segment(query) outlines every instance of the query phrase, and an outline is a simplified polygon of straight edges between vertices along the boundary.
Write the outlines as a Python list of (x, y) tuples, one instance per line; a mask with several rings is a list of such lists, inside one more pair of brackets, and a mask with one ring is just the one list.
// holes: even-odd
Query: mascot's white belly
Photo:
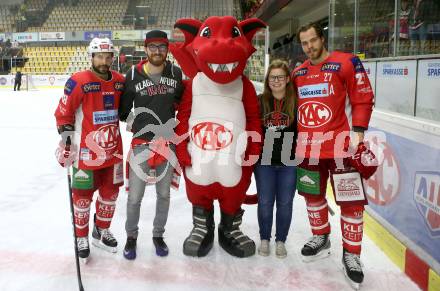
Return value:
[(208, 185), (218, 181), (222, 186), (231, 187), (237, 185), (242, 176), (241, 162), (247, 145), (246, 122), (245, 112), (242, 100), (243, 90), (243, 82), (241, 76), (229, 84), (221, 84), (213, 82), (203, 73), (199, 72), (192, 81), (192, 106), (189, 121), (190, 142), (188, 144), (188, 150), (192, 159), (192, 166), (186, 168), (186, 175), (194, 183), (200, 185)]

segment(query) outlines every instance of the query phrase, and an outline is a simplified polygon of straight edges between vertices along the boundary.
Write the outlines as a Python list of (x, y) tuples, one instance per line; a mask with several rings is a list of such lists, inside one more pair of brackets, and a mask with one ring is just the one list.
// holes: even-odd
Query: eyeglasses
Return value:
[(271, 75), (270, 77), (269, 75), (269, 80), (270, 82), (281, 81), (285, 81), (286, 77), (286, 75)]
[(168, 46), (164, 44), (159, 45), (149, 44), (148, 43), (147, 47), (151, 52), (155, 52), (159, 50), (161, 52), (167, 52), (168, 48)]

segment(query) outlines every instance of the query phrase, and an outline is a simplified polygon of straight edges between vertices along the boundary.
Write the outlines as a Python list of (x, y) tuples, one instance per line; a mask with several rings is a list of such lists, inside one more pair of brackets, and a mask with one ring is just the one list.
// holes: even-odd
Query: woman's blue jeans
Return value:
[(292, 166), (281, 166), (263, 165), (257, 164), (254, 171), (256, 181), (258, 196), (258, 219), (260, 231), (260, 238), (266, 240), (270, 240), (273, 221), (273, 209), (276, 200), (276, 225), (275, 240), (285, 242), (288, 234), (292, 218), (292, 210), (293, 200), (296, 189), (296, 167)]

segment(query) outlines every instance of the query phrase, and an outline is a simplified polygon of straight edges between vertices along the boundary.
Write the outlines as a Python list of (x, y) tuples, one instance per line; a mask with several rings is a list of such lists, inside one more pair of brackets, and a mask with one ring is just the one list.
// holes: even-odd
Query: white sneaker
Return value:
[(281, 258), (285, 258), (287, 255), (287, 251), (285, 247), (285, 243), (281, 241), (276, 241), (276, 257)]
[(262, 256), (269, 256), (270, 252), (270, 247), (269, 240), (261, 240), (261, 243), (258, 249), (258, 254)]

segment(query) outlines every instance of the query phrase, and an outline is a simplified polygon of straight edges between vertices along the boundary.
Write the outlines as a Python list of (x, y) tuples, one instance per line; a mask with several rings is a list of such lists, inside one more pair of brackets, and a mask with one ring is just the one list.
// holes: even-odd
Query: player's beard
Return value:
[(165, 62), (165, 58), (163, 54), (157, 53), (149, 55), (147, 53), (148, 62), (155, 66), (160, 66)]
[(322, 47), (312, 50), (312, 52), (310, 54), (310, 58), (312, 61), (315, 60), (320, 59), (324, 52), (324, 46), (320, 46)]
[(102, 65), (96, 66), (92, 65), (93, 69), (97, 72), (104, 75), (108, 73), (110, 69), (110, 66), (106, 65)]

